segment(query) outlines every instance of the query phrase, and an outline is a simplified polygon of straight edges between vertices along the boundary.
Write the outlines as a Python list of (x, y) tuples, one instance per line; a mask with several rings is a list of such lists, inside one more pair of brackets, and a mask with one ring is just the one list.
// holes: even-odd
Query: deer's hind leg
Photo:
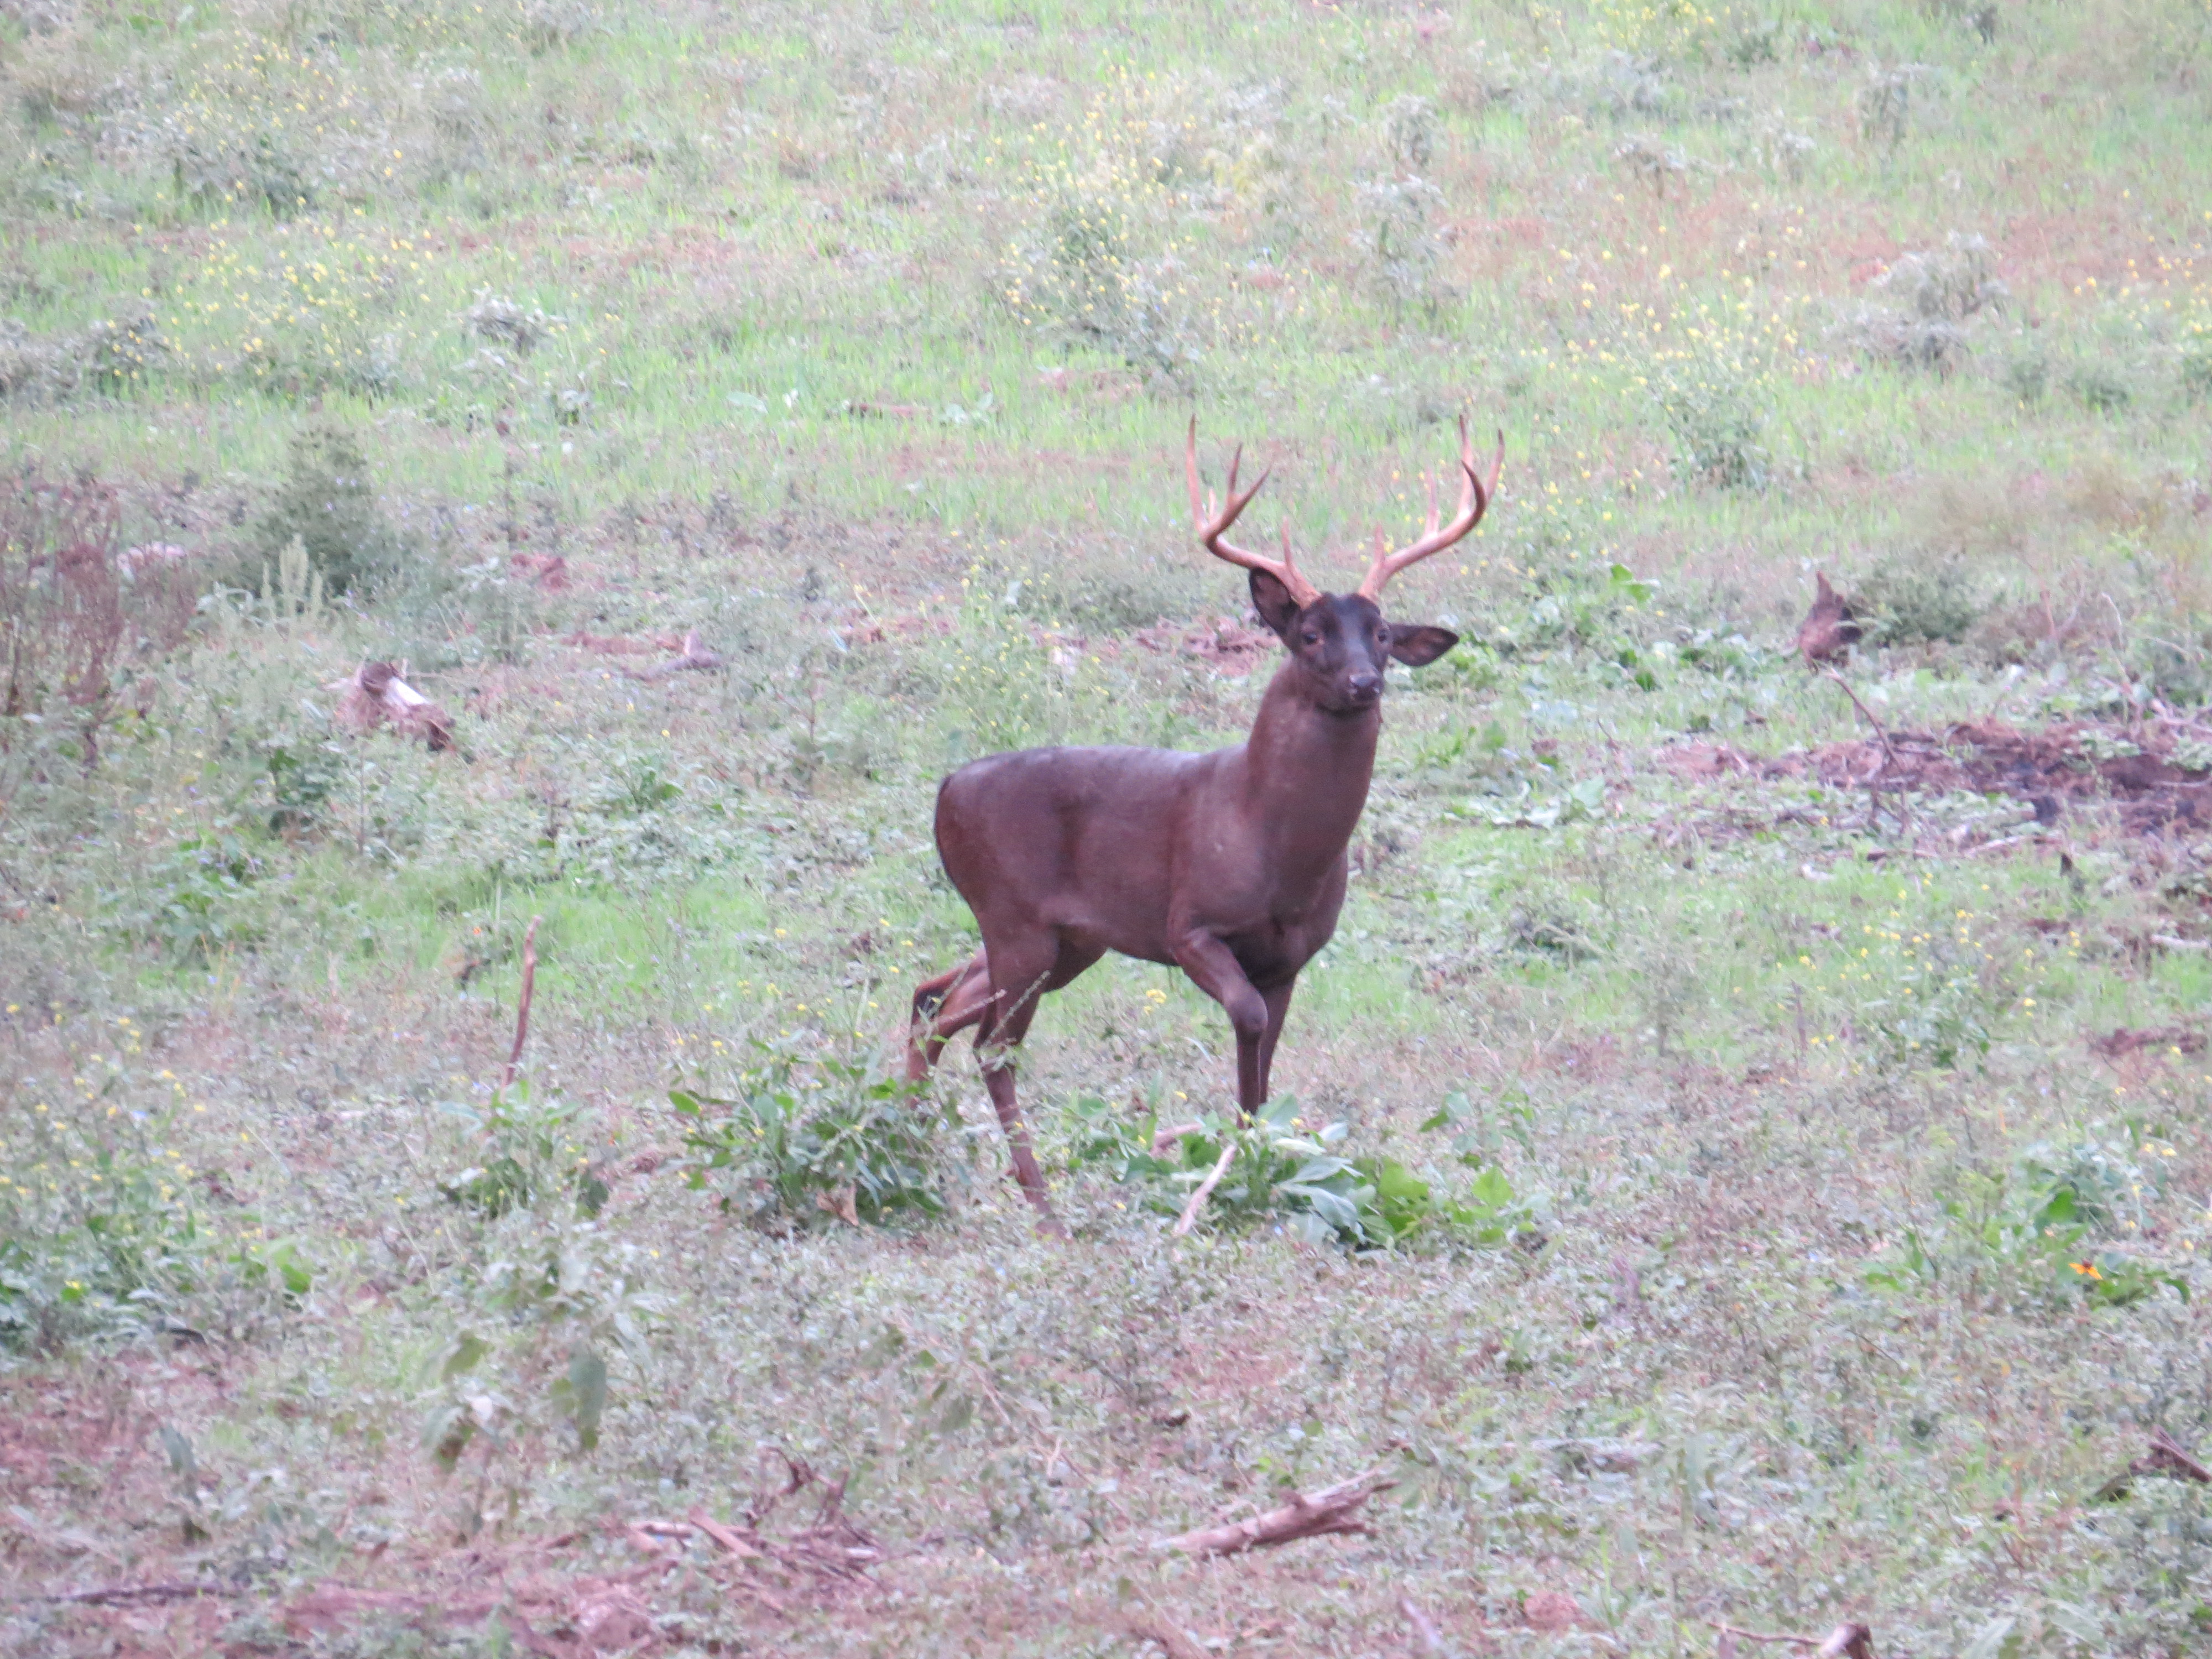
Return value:
[(913, 996), (906, 1073), (908, 1083), (924, 1081), (939, 1060), (948, 1041), (960, 1031), (981, 1021), (992, 1006), (991, 980), (987, 952), (980, 950), (969, 961), (918, 985)]
[(1095, 963), (1103, 952), (1102, 949), (1071, 945), (1048, 935), (1007, 944), (988, 951), (991, 994), (988, 1009), (979, 1024), (975, 1042), (987, 1089), (1008, 1143), (1015, 1177), (1026, 1198), (1040, 1212), (1040, 1228), (1057, 1231), (1060, 1227), (1049, 1206), (1044, 1180), (1017, 1101), (1014, 1052), (1025, 1036), (1042, 994), (1065, 985)]

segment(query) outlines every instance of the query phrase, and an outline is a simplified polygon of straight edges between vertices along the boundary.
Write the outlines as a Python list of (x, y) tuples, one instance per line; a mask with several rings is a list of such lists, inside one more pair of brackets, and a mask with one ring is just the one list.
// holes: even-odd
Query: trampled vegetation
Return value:
[[(590, 1), (0, 5), (0, 1636), (9, 1653), (1707, 1654), (1723, 1626), (1814, 1637), (1857, 1621), (1886, 1656), (2180, 1656), (2212, 1642), (2212, 1340), (2197, 1245), (2212, 1243), (2212, 18), (2185, 1), (1476, 7), (635, 5)], [(1189, 546), (1177, 451), (1194, 412), (1212, 467), (1243, 440), (1318, 577), (1343, 586), (1372, 529), (1410, 532), (1462, 409), (1504, 428), (1505, 489), (1475, 537), (1392, 589), (1393, 613), (1458, 629), (1458, 649), (1396, 683), (1341, 931), (1302, 981), (1266, 1115), (1237, 1122), (1227, 1024), (1178, 974), (1110, 962), (1045, 1006), (1022, 1084), (1070, 1241), (1035, 1237), (964, 1048), (921, 1093), (894, 1080), (910, 987), (974, 948), (928, 838), (935, 781), (968, 757), (1055, 740), (1206, 746), (1237, 738), (1276, 658), (1235, 576)], [(1153, 1543), (1375, 1472), (1365, 1530), (1204, 1563)], [(1793, 644), (1820, 571), (1851, 601), (1856, 645), (1813, 664)], [(507, 1075), (534, 917), (529, 1041)]]

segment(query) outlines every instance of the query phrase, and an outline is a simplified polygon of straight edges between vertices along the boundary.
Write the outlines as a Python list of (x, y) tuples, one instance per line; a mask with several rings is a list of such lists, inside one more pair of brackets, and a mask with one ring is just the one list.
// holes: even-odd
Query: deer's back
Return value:
[(984, 757), (954, 772), (940, 787), (935, 824), (938, 846), (948, 875), (975, 912), (988, 940), (997, 922), (1040, 922), (1124, 953), (1167, 962), (1166, 915), (1172, 873), (1191, 813), (1203, 810), (1207, 784), (1233, 750), (1205, 755), (1128, 747), (1068, 747), (1018, 751)]

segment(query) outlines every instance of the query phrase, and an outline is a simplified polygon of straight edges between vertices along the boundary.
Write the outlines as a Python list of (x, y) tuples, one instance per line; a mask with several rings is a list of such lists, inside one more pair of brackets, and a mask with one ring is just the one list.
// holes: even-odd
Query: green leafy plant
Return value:
[(884, 1223), (899, 1215), (943, 1215), (957, 1175), (946, 1143), (957, 1122), (917, 1085), (878, 1073), (864, 1065), (827, 1054), (802, 1054), (756, 1042), (762, 1062), (744, 1073), (726, 1098), (682, 1087), (670, 1091), (670, 1104), (684, 1118), (691, 1188), (718, 1192), (722, 1209), (768, 1229)]
[(252, 944), (261, 933), (260, 916), (244, 902), (265, 867), (258, 852), (231, 833), (218, 828), (178, 842), (167, 857), (155, 865), (140, 887), (141, 902), (130, 915), (128, 929), (136, 937), (159, 945), (172, 959), (185, 966), (200, 965), (228, 950)]
[(2154, 1158), (2147, 1170), (2126, 1146), (2092, 1138), (2069, 1143), (2038, 1143), (1998, 1176), (1969, 1171), (1938, 1203), (1938, 1215), (1928, 1226), (1907, 1228), (1866, 1273), (1869, 1283), (1893, 1291), (1947, 1284), (1968, 1299), (2029, 1310), (2055, 1311), (2083, 1302), (2103, 1307), (2128, 1307), (2170, 1288), (2186, 1303), (2191, 1294), (2187, 1279), (2124, 1241), (2141, 1237), (2143, 1191), (2157, 1184)]
[(1501, 1172), (1487, 1168), (1462, 1198), (1440, 1198), (1428, 1181), (1395, 1160), (1375, 1155), (1348, 1156), (1344, 1149), (1349, 1127), (1340, 1122), (1308, 1128), (1292, 1097), (1270, 1102), (1253, 1118), (1210, 1116), (1162, 1132), (1154, 1113), (1136, 1118), (1121, 1117), (1095, 1097), (1074, 1103), (1070, 1165), (1101, 1170), (1117, 1182), (1139, 1188), (1143, 1206), (1164, 1215), (1180, 1215), (1195, 1188), (1220, 1169), (1203, 1211), (1209, 1225), (1232, 1228), (1275, 1223), (1308, 1243), (1340, 1244), (1354, 1249), (1389, 1248), (1425, 1235), (1480, 1245), (1503, 1243), (1519, 1228), (1521, 1212)]
[(440, 1182), (440, 1191), (449, 1200), (492, 1220), (563, 1193), (572, 1198), (576, 1214), (596, 1217), (605, 1202), (609, 1189), (582, 1149), (587, 1107), (556, 1095), (538, 1100), (526, 1082), (518, 1082), (495, 1092), (480, 1112), (463, 1109), (476, 1134), (480, 1160)]

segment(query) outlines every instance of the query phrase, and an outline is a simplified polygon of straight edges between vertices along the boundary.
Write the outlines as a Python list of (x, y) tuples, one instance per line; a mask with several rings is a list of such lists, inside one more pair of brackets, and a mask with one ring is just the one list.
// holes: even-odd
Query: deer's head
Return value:
[(1314, 705), (1331, 714), (1356, 714), (1375, 707), (1381, 696), (1389, 659), (1416, 667), (1435, 661), (1457, 643), (1458, 635), (1439, 626), (1389, 621), (1379, 606), (1384, 586), (1400, 571), (1455, 544), (1475, 528), (1495, 490), (1502, 465), (1502, 434), (1487, 483), (1476, 471), (1463, 416), (1459, 465), (1463, 479), (1460, 503), (1450, 524), (1440, 526), (1434, 477), (1428, 480), (1429, 511), (1424, 536), (1404, 549), (1390, 551), (1378, 530), (1372, 564), (1356, 592), (1334, 595), (1317, 589), (1296, 567), (1285, 525), (1279, 559), (1270, 559), (1226, 542), (1225, 534), (1265, 482), (1266, 472), (1240, 495), (1236, 487), (1241, 448), (1231, 460), (1223, 505), (1217, 510), (1201, 489), (1195, 453), (1195, 418), (1187, 441), (1187, 476), (1195, 531), (1202, 545), (1217, 556), (1247, 569), (1252, 601), (1260, 616), (1282, 640)]

